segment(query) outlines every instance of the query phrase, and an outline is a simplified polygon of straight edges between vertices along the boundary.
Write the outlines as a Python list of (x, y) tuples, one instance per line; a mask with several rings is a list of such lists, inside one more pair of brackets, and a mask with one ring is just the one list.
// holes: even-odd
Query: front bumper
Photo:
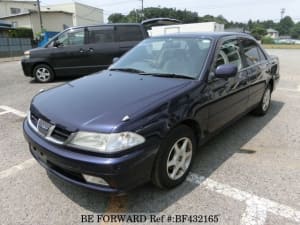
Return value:
[[(150, 180), (153, 163), (159, 146), (157, 141), (151, 141), (147, 140), (143, 145), (143, 148), (138, 149), (116, 156), (101, 156), (84, 152), (74, 151), (68, 147), (50, 142), (46, 140), (34, 131), (29, 125), (26, 118), (23, 124), (24, 135), (29, 144), (32, 155), (41, 165), (51, 173), (71, 183), (95, 190), (112, 193), (122, 193), (134, 188)], [(106, 181), (109, 185), (107, 186), (86, 182), (82, 177), (82, 173), (98, 177), (100, 177)]]
[(35, 63), (36, 62), (34, 62), (29, 58), (22, 58), (21, 63), (24, 75), (27, 76), (33, 76), (32, 70)]

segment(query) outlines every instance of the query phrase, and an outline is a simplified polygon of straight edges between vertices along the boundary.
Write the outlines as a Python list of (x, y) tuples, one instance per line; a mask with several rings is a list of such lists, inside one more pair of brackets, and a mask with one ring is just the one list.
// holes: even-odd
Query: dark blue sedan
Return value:
[(156, 186), (163, 188), (171, 188), (183, 182), (188, 174), (198, 147), (227, 125), (248, 112), (252, 112), (258, 115), (265, 115), (270, 107), (271, 95), (279, 79), (279, 66), (277, 57), (269, 56), (250, 35), (231, 33), (200, 33), (198, 34), (178, 34), (146, 39), (113, 64), (109, 69), (65, 84), (61, 86), (40, 93), (33, 98), (28, 115), (23, 124), (24, 134), (29, 144), (30, 151), (36, 160), (50, 172), (69, 182), (89, 188), (114, 193), (126, 191), (151, 180)]

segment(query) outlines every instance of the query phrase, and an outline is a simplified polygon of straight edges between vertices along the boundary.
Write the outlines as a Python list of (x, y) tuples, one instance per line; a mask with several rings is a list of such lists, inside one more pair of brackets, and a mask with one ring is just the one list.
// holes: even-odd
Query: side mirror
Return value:
[(119, 59), (119, 57), (114, 57), (112, 61), (113, 64), (117, 62)]
[(59, 42), (61, 41), (55, 40), (53, 44), (54, 47), (62, 47), (63, 45), (63, 43)]
[(215, 71), (215, 77), (220, 78), (226, 79), (230, 77), (234, 77), (237, 73), (238, 70), (236, 65), (230, 64), (225, 64), (218, 66)]

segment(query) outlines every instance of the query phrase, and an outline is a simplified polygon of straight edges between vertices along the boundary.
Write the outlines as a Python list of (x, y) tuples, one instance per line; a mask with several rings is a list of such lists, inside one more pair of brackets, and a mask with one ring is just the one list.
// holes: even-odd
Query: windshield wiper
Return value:
[(144, 73), (144, 71), (133, 68), (112, 68), (108, 70), (113, 71), (120, 71), (134, 73), (140, 73), (138, 74), (143, 73)]
[(178, 78), (189, 79), (195, 80), (195, 78), (194, 77), (190, 77), (190, 76), (178, 74), (172, 73), (138, 73), (141, 75), (148, 75), (160, 77)]
[(111, 68), (110, 71), (120, 71), (134, 73), (138, 73), (140, 75), (147, 75), (161, 77), (178, 78), (188, 79), (192, 79), (194, 80), (195, 78), (189, 76), (183, 75), (172, 73), (148, 73), (141, 70), (140, 70), (133, 68)]

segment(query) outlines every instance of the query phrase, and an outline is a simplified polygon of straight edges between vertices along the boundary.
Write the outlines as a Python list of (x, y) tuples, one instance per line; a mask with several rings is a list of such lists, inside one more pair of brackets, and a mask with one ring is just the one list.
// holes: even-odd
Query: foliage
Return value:
[(32, 29), (28, 28), (24, 28), (20, 27), (21, 28), (17, 28), (15, 29), (9, 30), (9, 37), (20, 38), (28, 38), (32, 39), (33, 37), (33, 33)]
[(266, 30), (263, 26), (262, 24), (255, 24), (251, 27), (253, 28), (250, 30), (252, 35), (257, 39), (259, 40), (264, 36), (267, 34)]
[(108, 17), (108, 21), (111, 23), (126, 22), (140, 22), (144, 19), (163, 17), (175, 18), (185, 23), (194, 23), (198, 22), (198, 15), (196, 12), (192, 12), (187, 10), (178, 10), (174, 8), (166, 8), (152, 7), (148, 7), (150, 8), (145, 8), (143, 14), (141, 10), (131, 10), (128, 15), (124, 15), (119, 13), (112, 14)]
[(148, 7), (150, 8), (145, 8), (143, 14), (141, 10), (131, 10), (128, 15), (125, 15), (118, 13), (111, 14), (108, 18), (110, 23), (127, 22), (140, 22), (145, 19), (155, 18), (162, 17), (167, 17), (176, 19), (180, 20), (184, 23), (211, 22), (216, 22), (225, 25), (225, 28), (241, 28), (250, 31), (252, 35), (258, 39), (262, 39), (267, 33), (267, 29), (271, 28), (279, 31), (279, 35), (290, 35), (294, 38), (300, 38), (300, 26), (299, 21), (296, 25), (293, 21), (291, 17), (287, 16), (281, 19), (280, 22), (276, 23), (272, 20), (261, 21), (257, 20), (249, 20), (248, 23), (243, 23), (239, 22), (229, 21), (221, 15), (216, 17), (211, 15), (207, 15), (199, 16), (197, 12), (186, 10), (180, 10), (175, 8), (157, 7)]
[(109, 23), (125, 22), (127, 22), (127, 20), (126, 16), (122, 15), (124, 14), (118, 13), (113, 13), (115, 14), (111, 14), (108, 18)]
[(292, 38), (300, 38), (300, 22), (298, 22), (298, 23), (294, 25), (294, 26), (291, 30), (291, 34)]
[(274, 39), (270, 37), (266, 36), (264, 38), (263, 36), (261, 40), (262, 44), (274, 44)]
[(277, 30), (279, 31), (280, 35), (290, 35), (291, 33), (292, 27), (293, 29), (294, 24), (293, 19), (292, 21), (291, 17), (287, 16), (280, 20), (280, 21), (276, 26)]

